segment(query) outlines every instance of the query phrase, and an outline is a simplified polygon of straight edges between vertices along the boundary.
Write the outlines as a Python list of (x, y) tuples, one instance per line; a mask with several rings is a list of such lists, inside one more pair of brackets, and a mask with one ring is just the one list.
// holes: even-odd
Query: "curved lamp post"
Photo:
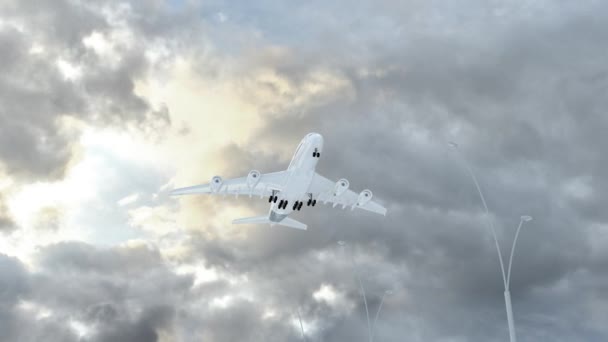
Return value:
[(307, 341), (304, 330), (301, 316), (299, 308), (297, 310), (298, 318), (301, 330), (302, 338), (304, 342), (306, 342)]
[[(504, 287), (504, 294), (507, 316), (510, 340), (510, 342), (517, 342), (516, 336), (512, 308), (510, 292), (510, 281), (512, 262), (515, 248), (520, 231), (524, 223), (532, 220), (532, 217), (528, 215), (524, 215), (520, 217), (520, 221), (512, 244), (508, 267), (508, 270), (505, 274), (505, 269), (502, 254), (495, 229), (492, 220), (491, 220), (488, 207), (477, 179), (470, 166), (464, 157), (460, 156), (477, 190), (479, 196), (484, 208), (487, 221), (487, 223), (492, 233), (499, 259)], [(458, 144), (454, 142), (448, 142), (449, 147), (455, 150), (458, 150)]]
[[(351, 254), (350, 256), (351, 264), (353, 268), (353, 271), (358, 282), (360, 288), (360, 292), (364, 301), (366, 312), (368, 331), (369, 342), (373, 342), (372, 332), (372, 328), (371, 326), (369, 313), (368, 306), (366, 298), (365, 290), (361, 281), (358, 270), (357, 270), (353, 255)], [(344, 249), (346, 245), (346, 241), (341, 240), (339, 242), (338, 240), (338, 245), (342, 247)]]
[(371, 339), (373, 342), (375, 329), (376, 324), (386, 296), (389, 296), (393, 294), (393, 291), (389, 290), (386, 290), (383, 294), (373, 322), (371, 330), (372, 337)]

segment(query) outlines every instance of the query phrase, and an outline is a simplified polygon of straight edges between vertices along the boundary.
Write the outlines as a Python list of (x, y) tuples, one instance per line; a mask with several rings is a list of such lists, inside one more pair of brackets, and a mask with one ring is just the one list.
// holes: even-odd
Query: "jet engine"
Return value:
[(363, 206), (369, 202), (372, 199), (373, 195), (372, 191), (365, 189), (360, 193), (357, 201), (357, 205), (359, 206)]
[(256, 170), (251, 170), (253, 171), (250, 171), (247, 177), (247, 184), (249, 187), (250, 188), (255, 188), (255, 187), (259, 182), (261, 177), (261, 173), (260, 172)]
[(348, 190), (349, 186), (349, 182), (348, 180), (343, 178), (337, 181), (334, 190), (334, 196), (338, 197), (340, 196)]
[(223, 181), (221, 177), (219, 176), (214, 176), (211, 181), (210, 186), (211, 190), (215, 193), (217, 193), (220, 189), (223, 183)]

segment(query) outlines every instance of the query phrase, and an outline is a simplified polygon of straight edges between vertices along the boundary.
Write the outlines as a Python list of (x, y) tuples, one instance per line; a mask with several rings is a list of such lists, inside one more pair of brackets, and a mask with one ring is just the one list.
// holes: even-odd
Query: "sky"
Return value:
[[(607, 204), (608, 90), (608, 3), (601, 1), (496, 0), (488, 1), (254, 1), (58, 1), (4, 0), (0, 7), (0, 341), (366, 341), (367, 319), (358, 281), (363, 285), (372, 319), (387, 291), (375, 329), (375, 341), (507, 341), (508, 335), (498, 255), (487, 222), (494, 222), (505, 260), (522, 214), (535, 218), (522, 229), (513, 262), (511, 289), (518, 341), (608, 341), (608, 219)], [(208, 182), (215, 174), (227, 178), (244, 176), (252, 169), (268, 172), (284, 170), (301, 138), (309, 132), (322, 133), (326, 144), (317, 171), (330, 179), (348, 178), (355, 192), (368, 188), (388, 210), (388, 216), (321, 206), (304, 209), (293, 217), (308, 224), (307, 232), (261, 225), (234, 226), (231, 219), (267, 213), (266, 200), (213, 196), (169, 197), (170, 189)], [(466, 166), (475, 172), (491, 212), (487, 217)]]

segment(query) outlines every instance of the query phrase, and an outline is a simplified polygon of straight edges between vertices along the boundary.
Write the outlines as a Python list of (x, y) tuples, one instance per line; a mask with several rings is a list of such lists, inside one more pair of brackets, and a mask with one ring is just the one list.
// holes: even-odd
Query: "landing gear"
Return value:
[(277, 199), (276, 192), (277, 194), (277, 192), (273, 190), (268, 202), (270, 203), (272, 202), (276, 203)]
[(313, 199), (313, 195), (310, 193), (307, 195), (309, 196), (309, 200), (307, 202), (307, 206), (315, 206), (317, 201), (315, 200), (317, 199)]
[(292, 209), (294, 211), (298, 210), (299, 211), (300, 211), (304, 203), (305, 202), (300, 201), (296, 201), (293, 206)]
[(283, 204), (282, 209), (285, 209), (287, 207), (288, 203), (288, 202), (286, 199)]
[(278, 209), (282, 209), (283, 203), (284, 205), (284, 200), (281, 200), (278, 205)]

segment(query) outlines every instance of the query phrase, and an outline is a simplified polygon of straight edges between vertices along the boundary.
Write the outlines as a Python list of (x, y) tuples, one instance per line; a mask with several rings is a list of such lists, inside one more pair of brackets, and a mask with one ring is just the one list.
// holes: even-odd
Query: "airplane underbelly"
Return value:
[(283, 191), (283, 193), (287, 199), (291, 201), (300, 200), (305, 196), (307, 192), (312, 181), (312, 175), (309, 176), (307, 175), (300, 176), (294, 177), (288, 181)]
[(304, 201), (308, 198), (307, 193), (314, 175), (314, 171), (312, 172), (293, 173), (286, 183), (283, 189), (278, 196), (280, 200), (288, 200), (288, 205), (283, 209), (279, 209), (278, 206), (279, 202), (273, 203), (271, 207), (271, 212), (273, 211), (277, 214), (283, 215), (285, 216), (290, 214), (293, 210), (293, 206), (296, 201)]

